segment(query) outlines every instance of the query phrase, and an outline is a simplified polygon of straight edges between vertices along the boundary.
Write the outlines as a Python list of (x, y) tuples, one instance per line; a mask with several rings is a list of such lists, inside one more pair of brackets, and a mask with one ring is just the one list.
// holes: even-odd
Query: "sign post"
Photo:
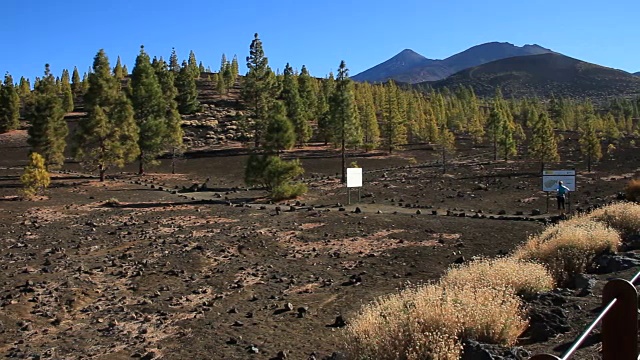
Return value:
[(360, 200), (360, 189), (362, 186), (362, 168), (347, 168), (347, 183), (346, 183), (348, 194), (348, 204), (351, 204), (351, 188), (358, 187), (358, 203)]
[[(548, 200), (550, 192), (556, 192), (558, 188), (559, 182), (562, 181), (564, 186), (568, 187), (570, 192), (576, 191), (576, 170), (544, 170), (542, 178), (542, 190), (547, 193), (547, 214), (549, 210)], [(569, 213), (571, 210), (570, 195), (567, 195), (568, 200), (568, 205)]]

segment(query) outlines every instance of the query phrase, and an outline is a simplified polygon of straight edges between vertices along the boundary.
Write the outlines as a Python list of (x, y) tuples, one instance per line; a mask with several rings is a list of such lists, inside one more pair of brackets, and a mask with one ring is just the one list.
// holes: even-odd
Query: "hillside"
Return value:
[(630, 73), (585, 62), (556, 53), (515, 57), (495, 61), (461, 71), (443, 80), (418, 84), (422, 87), (432, 87), (437, 89), (445, 87), (452, 88), (460, 85), (473, 87), (477, 94), (483, 96), (490, 96), (494, 94), (496, 88), (500, 87), (504, 95), (517, 97), (532, 96), (546, 97), (552, 94), (559, 96), (596, 98), (612, 96), (627, 96), (640, 94), (640, 78), (634, 76)]
[(440, 80), (461, 70), (493, 61), (505, 58), (520, 56), (534, 55), (553, 52), (538, 45), (525, 45), (521, 47), (505, 42), (492, 42), (475, 46), (442, 60), (431, 60), (411, 50), (406, 49), (390, 59), (352, 77), (356, 81), (381, 82), (391, 79), (401, 82), (410, 83), (415, 83)]
[(633, 75), (638, 76), (640, 76), (640, 72), (635, 72), (637, 73), (633, 73)]

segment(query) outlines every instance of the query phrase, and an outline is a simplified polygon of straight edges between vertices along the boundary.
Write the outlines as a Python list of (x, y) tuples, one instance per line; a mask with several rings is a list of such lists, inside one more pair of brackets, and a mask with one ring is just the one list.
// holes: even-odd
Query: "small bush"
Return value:
[(407, 159), (409, 164), (412, 165), (416, 165), (418, 162), (416, 158), (415, 157), (411, 157)]
[(295, 198), (296, 197), (305, 194), (308, 190), (306, 185), (302, 183), (286, 183), (288, 184), (283, 184), (276, 187), (271, 190), (270, 195), (272, 199), (276, 201)]
[(29, 155), (29, 161), (20, 179), (23, 185), (23, 193), (26, 198), (30, 199), (40, 193), (43, 193), (50, 184), (50, 176), (46, 168), (44, 158), (39, 154), (34, 152)]
[(245, 172), (245, 181), (247, 185), (252, 186), (257, 185), (265, 187), (269, 192), (272, 198), (278, 200), (290, 198), (304, 194), (308, 190), (304, 184), (293, 184), (293, 180), (305, 172), (298, 159), (287, 161), (283, 160), (277, 156), (271, 155), (258, 155), (254, 154), (249, 157)]
[(409, 289), (393, 295), (382, 297), (364, 308), (345, 330), (345, 347), (351, 359), (458, 359), (461, 351), (460, 339), (473, 339), (484, 342), (512, 345), (527, 326), (521, 301), (509, 288), (486, 288), (447, 286), (438, 283), (417, 288)]
[(640, 180), (638, 179), (632, 179), (627, 185), (625, 188), (626, 199), (629, 201), (638, 202), (640, 202)]
[(484, 287), (495, 288), (507, 287), (512, 288), (515, 293), (521, 295), (529, 295), (550, 290), (554, 287), (554, 279), (547, 269), (540, 264), (511, 257), (490, 259), (479, 260), (463, 265), (450, 268), (442, 279), (442, 283), (446, 286), (455, 286), (459, 287), (466, 286)]
[(596, 221), (600, 221), (619, 231), (624, 236), (628, 236), (640, 233), (640, 204), (636, 204), (627, 202), (622, 202), (600, 208), (595, 210), (588, 216)]
[(574, 220), (562, 222), (548, 228), (539, 235), (530, 237), (527, 242), (518, 248), (513, 255), (515, 259), (539, 262), (545, 265), (559, 285), (566, 285), (575, 275), (591, 269), (593, 259), (596, 255), (606, 252), (615, 252), (621, 242), (620, 234), (614, 229), (600, 222), (589, 220), (586, 216)]

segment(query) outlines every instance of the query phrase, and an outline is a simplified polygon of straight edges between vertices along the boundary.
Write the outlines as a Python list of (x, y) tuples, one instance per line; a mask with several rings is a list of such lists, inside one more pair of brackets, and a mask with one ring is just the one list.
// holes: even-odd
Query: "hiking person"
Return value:
[(557, 202), (558, 210), (564, 210), (565, 208), (565, 202), (566, 196), (569, 192), (570, 190), (568, 187), (564, 186), (562, 181), (558, 181), (557, 196)]

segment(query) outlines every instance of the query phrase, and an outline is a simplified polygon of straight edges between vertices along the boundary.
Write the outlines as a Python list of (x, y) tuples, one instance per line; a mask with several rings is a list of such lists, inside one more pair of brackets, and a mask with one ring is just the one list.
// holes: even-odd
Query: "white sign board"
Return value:
[(362, 187), (362, 168), (347, 168), (347, 186), (348, 188), (355, 187)]
[(557, 191), (558, 187), (558, 182), (562, 181), (564, 186), (566, 186), (571, 191), (576, 191), (576, 175), (575, 170), (544, 170), (543, 173), (543, 182), (542, 186), (544, 191), (549, 192), (553, 192)]

